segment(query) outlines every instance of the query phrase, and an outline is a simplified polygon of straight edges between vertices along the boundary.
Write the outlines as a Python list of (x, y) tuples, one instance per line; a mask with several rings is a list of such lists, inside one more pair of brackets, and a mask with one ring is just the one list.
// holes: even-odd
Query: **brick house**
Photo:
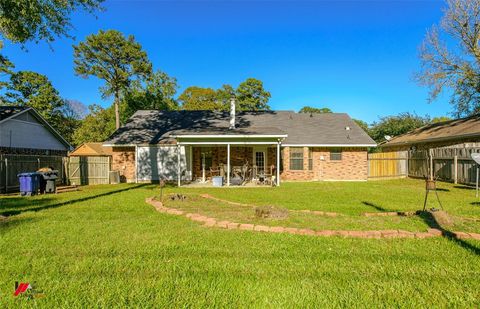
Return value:
[(214, 175), (225, 175), (227, 185), (230, 185), (230, 178), (243, 167), (249, 166), (253, 178), (263, 175), (273, 175), (277, 184), (281, 181), (367, 180), (368, 173), (367, 148), (376, 146), (375, 142), (345, 113), (314, 114), (296, 113), (292, 111), (235, 112), (233, 105), (230, 112), (200, 111), (173, 111), (141, 110), (136, 112), (125, 125), (115, 132), (103, 145), (112, 147), (112, 170), (119, 170), (122, 176), (129, 182), (154, 182), (163, 179), (181, 182), (204, 181)]

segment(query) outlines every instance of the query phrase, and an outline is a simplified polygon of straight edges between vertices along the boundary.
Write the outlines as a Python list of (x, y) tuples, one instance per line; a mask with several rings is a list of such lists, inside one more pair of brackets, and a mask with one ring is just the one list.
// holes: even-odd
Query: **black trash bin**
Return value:
[(39, 172), (41, 174), (40, 181), (40, 193), (44, 194), (45, 193), (55, 193), (56, 191), (56, 180), (58, 177), (58, 170), (46, 170), (44, 169)]

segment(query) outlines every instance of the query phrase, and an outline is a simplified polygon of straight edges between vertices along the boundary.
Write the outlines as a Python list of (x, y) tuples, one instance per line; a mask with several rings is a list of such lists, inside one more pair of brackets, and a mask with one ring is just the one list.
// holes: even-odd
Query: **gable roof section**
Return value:
[(73, 151), (68, 155), (70, 156), (108, 156), (112, 155), (112, 148), (107, 146), (103, 146), (101, 142), (93, 142), (89, 143), (84, 143), (78, 147)]
[[(374, 141), (346, 114), (339, 113), (321, 114), (296, 113), (292, 111), (278, 111), (240, 112), (236, 114), (236, 126), (235, 130), (229, 130), (229, 112), (202, 111), (173, 111), (139, 110), (129, 120), (106, 141), (103, 145), (136, 145), (176, 143), (176, 136), (208, 136), (212, 137), (233, 136), (271, 136), (286, 137), (283, 142), (284, 145), (336, 146), (360, 146), (365, 147), (376, 146)], [(347, 126), (351, 130), (346, 130)]]
[(395, 137), (381, 145), (383, 147), (397, 146), (415, 144), (444, 141), (449, 141), (459, 139), (480, 137), (480, 113), (471, 117), (463, 118), (436, 123), (424, 126), (399, 136)]
[(18, 116), (25, 113), (30, 113), (49, 131), (63, 144), (69, 149), (74, 148), (49, 124), (33, 107), (9, 106), (0, 106), (0, 123), (5, 122)]
[(0, 106), (0, 121), (7, 119), (19, 113), (28, 109), (27, 107), (15, 106)]

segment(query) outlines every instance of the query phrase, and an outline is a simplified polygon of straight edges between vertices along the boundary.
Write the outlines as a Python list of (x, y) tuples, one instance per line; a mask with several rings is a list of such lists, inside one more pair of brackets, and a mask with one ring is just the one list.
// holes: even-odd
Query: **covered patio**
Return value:
[[(199, 134), (177, 135), (178, 161), (180, 163), (180, 148), (185, 147), (189, 149), (190, 153), (190, 165), (192, 169), (192, 179), (195, 183), (206, 184), (211, 181), (212, 177), (223, 177), (223, 182), (226, 186), (237, 185), (280, 185), (281, 151), (281, 143), (287, 135), (282, 132), (278, 132), (266, 134), (238, 134), (229, 134), (228, 131), (223, 134)], [(178, 175), (181, 175), (181, 165), (178, 163)], [(177, 177), (178, 185), (181, 186), (181, 177)]]

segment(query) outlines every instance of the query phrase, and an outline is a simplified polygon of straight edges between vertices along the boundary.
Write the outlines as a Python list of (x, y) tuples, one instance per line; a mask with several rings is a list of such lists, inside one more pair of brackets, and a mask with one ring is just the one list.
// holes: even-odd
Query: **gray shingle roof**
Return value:
[[(235, 134), (244, 135), (289, 135), (282, 144), (297, 145), (375, 145), (375, 143), (347, 114), (341, 113), (316, 114), (298, 113), (291, 111), (240, 112), (236, 114), (236, 129), (228, 130), (230, 117), (228, 112), (200, 111), (174, 111), (140, 110), (131, 117), (126, 124), (114, 133), (104, 144), (126, 145), (135, 144), (151, 144), (174, 143), (176, 135), (231, 135)], [(351, 130), (345, 130), (347, 126)]]

